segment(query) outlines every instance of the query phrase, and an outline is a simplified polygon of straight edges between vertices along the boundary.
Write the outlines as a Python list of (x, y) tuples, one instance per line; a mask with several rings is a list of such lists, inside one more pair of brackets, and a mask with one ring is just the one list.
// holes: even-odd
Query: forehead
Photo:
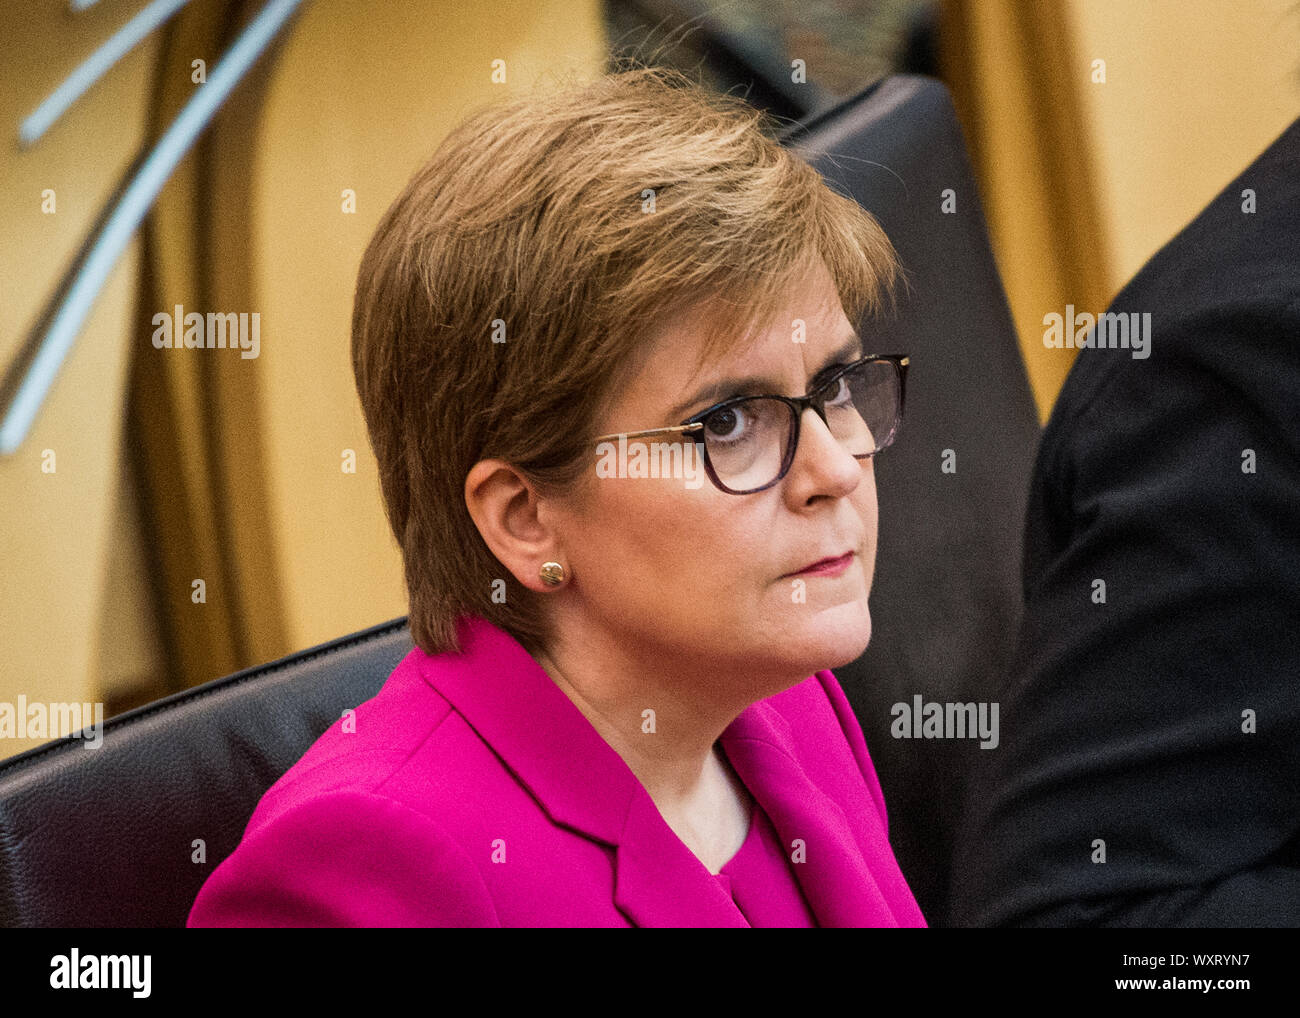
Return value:
[(702, 357), (709, 328), (727, 330), (725, 315), (712, 319), (698, 310), (678, 313), (662, 323), (625, 392), (628, 401), (647, 408), (668, 406), (712, 381), (741, 377), (767, 376), (776, 391), (787, 386), (801, 386), (822, 367), (825, 359), (858, 337), (844, 313), (834, 290), (807, 289), (790, 296), (783, 309), (746, 336), (723, 336), (726, 347), (706, 360)]
[(651, 334), (638, 363), (637, 379), (672, 377), (687, 380), (738, 366), (750, 366), (757, 360), (793, 360), (800, 348), (812, 347), (811, 353), (818, 354), (823, 347), (836, 346), (853, 334), (853, 326), (844, 315), (838, 294), (826, 270), (819, 264), (818, 271), (807, 273), (784, 291), (769, 319), (751, 326), (744, 334), (746, 309), (722, 298), (701, 302), (672, 312)]

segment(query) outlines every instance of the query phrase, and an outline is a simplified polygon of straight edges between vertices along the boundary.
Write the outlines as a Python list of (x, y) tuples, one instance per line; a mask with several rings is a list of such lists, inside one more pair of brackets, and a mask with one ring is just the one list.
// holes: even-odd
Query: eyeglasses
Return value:
[(680, 425), (629, 433), (600, 436), (596, 442), (647, 437), (660, 434), (694, 435), (697, 446), (702, 446), (705, 470), (713, 484), (724, 492), (740, 495), (762, 491), (778, 483), (790, 469), (796, 452), (803, 413), (811, 407), (844, 449), (859, 460), (869, 458), (892, 444), (902, 420), (908, 354), (876, 354), (836, 369), (803, 398), (774, 395), (732, 397), (694, 415)]

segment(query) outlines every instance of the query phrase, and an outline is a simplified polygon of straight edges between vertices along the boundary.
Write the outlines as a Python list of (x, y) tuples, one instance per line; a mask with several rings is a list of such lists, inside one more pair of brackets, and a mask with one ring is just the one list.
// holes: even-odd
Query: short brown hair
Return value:
[[(898, 267), (893, 248), (872, 215), (828, 187), (814, 168), (776, 141), (777, 122), (738, 97), (711, 92), (675, 70), (639, 66), (603, 76), (590, 84), (491, 105), (474, 113), (450, 133), (383, 216), (360, 264), (352, 322), (352, 357), (359, 395), (377, 462), (388, 519), (403, 554), (413, 641), (428, 654), (460, 650), (455, 621), (464, 613), (486, 617), (535, 653), (548, 639), (539, 596), (518, 583), (490, 552), (463, 499), (466, 475), (479, 459), (500, 458), (514, 465), (544, 493), (566, 491), (593, 465), (598, 421), (662, 315), (682, 307), (726, 305), (726, 314), (708, 313), (708, 340), (698, 362), (726, 351), (774, 318), (787, 287), (819, 255), (830, 272), (847, 317), (855, 324), (890, 294)], [(505, 580), (505, 601), (492, 599), (494, 580)]]

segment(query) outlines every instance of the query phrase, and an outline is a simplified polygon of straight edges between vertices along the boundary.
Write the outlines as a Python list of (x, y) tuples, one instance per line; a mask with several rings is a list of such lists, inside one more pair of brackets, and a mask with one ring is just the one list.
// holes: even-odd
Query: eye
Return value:
[(832, 394), (826, 399), (826, 404), (839, 407), (849, 405), (852, 401), (852, 393), (848, 376), (842, 374), (834, 384)]
[(732, 407), (712, 413), (705, 421), (705, 433), (709, 439), (719, 443), (728, 444), (740, 441), (745, 437), (747, 429), (747, 414), (743, 407)]

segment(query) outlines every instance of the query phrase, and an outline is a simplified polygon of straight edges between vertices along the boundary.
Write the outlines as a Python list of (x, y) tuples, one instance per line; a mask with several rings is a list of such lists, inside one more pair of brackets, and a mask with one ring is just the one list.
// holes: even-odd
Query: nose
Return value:
[(816, 410), (809, 406), (804, 412), (800, 422), (798, 443), (788, 479), (793, 494), (802, 501), (819, 494), (840, 497), (848, 495), (860, 483), (864, 462), (870, 468), (870, 460), (862, 461), (853, 456), (830, 431), (826, 423)]

